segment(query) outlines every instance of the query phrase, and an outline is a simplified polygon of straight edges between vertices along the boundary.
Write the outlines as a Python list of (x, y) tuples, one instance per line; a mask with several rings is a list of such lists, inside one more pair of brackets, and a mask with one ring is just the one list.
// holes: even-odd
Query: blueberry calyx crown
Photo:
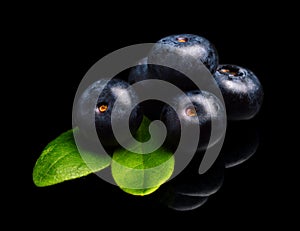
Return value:
[(102, 113), (106, 112), (108, 109), (108, 105), (105, 103), (100, 103), (99, 106), (97, 106), (99, 112)]
[(188, 41), (188, 38), (186, 37), (177, 37), (176, 40), (180, 43), (184, 43)]
[(226, 75), (231, 78), (238, 77), (240, 78), (245, 76), (245, 74), (240, 68), (229, 65), (227, 65), (219, 67), (217, 71), (225, 75)]
[(191, 106), (187, 107), (185, 111), (186, 115), (190, 117), (194, 117), (197, 116), (197, 111), (195, 107), (194, 106)]

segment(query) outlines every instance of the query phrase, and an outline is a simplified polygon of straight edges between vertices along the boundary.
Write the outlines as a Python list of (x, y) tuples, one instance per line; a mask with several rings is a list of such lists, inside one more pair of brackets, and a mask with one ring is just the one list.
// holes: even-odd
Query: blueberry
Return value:
[[(137, 106), (131, 111), (131, 108), (134, 103), (138, 102), (138, 98), (134, 91), (128, 88), (130, 86), (127, 82), (118, 79), (106, 80), (102, 79), (91, 84), (82, 94), (79, 98), (76, 107), (76, 111), (75, 122), (79, 128), (79, 131), (88, 139), (90, 138), (91, 130), (96, 129), (99, 138), (103, 146), (110, 147), (118, 145), (118, 143), (114, 136), (112, 129), (111, 118), (112, 109), (116, 100), (120, 95), (121, 99), (121, 103), (120, 108), (117, 108), (116, 119), (116, 123), (125, 123), (124, 115), (131, 112), (129, 120), (129, 128), (134, 135), (140, 124), (142, 119), (141, 107)], [(97, 99), (96, 105), (93, 99)], [(88, 115), (94, 115), (94, 119)], [(126, 142), (126, 137), (123, 138)]]
[[(172, 35), (161, 39), (155, 44), (150, 52), (148, 57), (149, 63), (161, 63), (163, 66), (152, 65), (148, 68), (151, 70), (153, 76), (160, 79), (170, 82), (177, 86), (186, 91), (191, 90), (197, 89), (194, 83), (191, 81), (181, 73), (170, 68), (164, 67), (163, 65), (166, 60), (171, 60), (174, 65), (175, 69), (184, 70), (187, 68), (195, 68), (200, 64), (204, 64), (207, 69), (212, 73), (215, 72), (218, 65), (218, 55), (216, 50), (214, 46), (206, 39), (200, 36), (189, 34), (180, 34), (176, 35)], [(190, 58), (188, 62), (186, 57), (192, 57), (197, 63), (190, 64)]]
[[(130, 72), (129, 74), (128, 81), (131, 85), (132, 84), (145, 80), (150, 79), (154, 79), (150, 71), (149, 70), (149, 66), (147, 62), (149, 58), (145, 57), (138, 62), (136, 66), (132, 67)], [(156, 120), (160, 118), (160, 116), (162, 109), (165, 104), (161, 101), (155, 100), (148, 100), (140, 103), (140, 107), (142, 108), (143, 114), (151, 120)], [(143, 86), (146, 87), (148, 86)]]
[[(164, 123), (167, 129), (167, 137), (165, 142), (165, 146), (173, 151), (176, 149), (181, 135), (181, 125), (187, 130), (193, 126), (199, 126), (200, 131), (200, 135), (197, 150), (202, 150), (206, 148), (210, 138), (212, 139), (210, 144), (212, 145), (216, 143), (224, 134), (225, 127), (226, 123), (226, 119), (225, 110), (222, 104), (218, 98), (214, 95), (205, 91), (195, 90), (184, 93), (189, 98), (190, 102), (183, 95), (179, 95), (174, 98), (174, 105), (175, 110), (169, 105), (165, 105), (162, 111), (161, 119)], [(217, 136), (211, 137), (211, 122), (213, 121), (216, 131)], [(190, 150), (189, 147), (184, 147), (184, 150)], [(178, 113), (177, 115), (176, 110)]]
[(253, 72), (247, 69), (234, 65), (219, 65), (214, 77), (223, 95), (225, 103), (227, 114), (228, 119), (233, 120), (244, 120), (249, 119), (253, 117), (257, 114), (261, 107), (264, 93), (260, 82)]

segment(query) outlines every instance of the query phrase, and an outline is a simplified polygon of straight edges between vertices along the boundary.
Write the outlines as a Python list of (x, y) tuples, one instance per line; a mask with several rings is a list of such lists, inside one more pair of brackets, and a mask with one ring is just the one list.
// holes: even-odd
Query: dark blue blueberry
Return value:
[[(197, 151), (202, 150), (206, 148), (209, 141), (212, 139), (210, 144), (212, 145), (219, 141), (219, 140), (224, 134), (226, 119), (225, 111), (224, 107), (218, 98), (214, 95), (206, 91), (194, 90), (185, 93), (189, 100), (188, 100), (182, 95), (176, 96), (174, 99), (174, 105), (175, 110), (169, 105), (165, 105), (162, 111), (161, 118), (165, 125), (167, 129), (167, 136), (165, 144), (167, 148), (169, 148), (173, 151), (177, 148), (181, 135), (181, 125), (188, 131), (188, 129), (195, 126), (199, 126), (200, 134)], [(217, 136), (211, 137), (211, 123), (213, 121), (215, 127)], [(190, 150), (189, 147), (184, 147), (185, 150)], [(177, 110), (178, 114), (174, 111)]]
[[(141, 60), (140, 60), (136, 66), (132, 67), (130, 72), (129, 74), (128, 81), (131, 85), (132, 84), (145, 80), (150, 79), (154, 79), (150, 71), (149, 70), (149, 65), (147, 64), (148, 58), (146, 57)], [(143, 112), (143, 114), (151, 120), (155, 120), (160, 119), (160, 115), (163, 107), (166, 104), (161, 101), (155, 100), (148, 100), (141, 103), (140, 102), (140, 106)], [(146, 87), (148, 86), (143, 86)]]
[[(116, 108), (115, 120), (117, 127), (119, 123), (125, 123), (124, 115), (131, 112), (129, 122), (129, 128), (134, 135), (140, 124), (142, 119), (141, 107), (137, 106), (131, 111), (132, 105), (138, 102), (138, 98), (134, 91), (128, 88), (130, 85), (125, 81), (117, 79), (110, 80), (99, 80), (90, 85), (81, 95), (76, 106), (76, 116), (75, 120), (81, 134), (83, 134), (88, 140), (92, 130), (96, 128), (98, 137), (103, 145), (109, 147), (119, 145), (113, 134), (111, 122), (111, 115), (114, 104), (119, 95), (121, 98), (121, 103), (119, 108)], [(89, 117), (91, 113), (95, 115), (94, 120)], [(96, 104), (93, 100), (98, 97)], [(128, 137), (124, 137), (125, 142)]]
[(228, 119), (233, 120), (244, 120), (249, 119), (253, 117), (257, 114), (261, 107), (264, 93), (260, 82), (253, 72), (247, 69), (234, 65), (229, 65), (219, 65), (214, 77), (223, 95), (225, 103), (227, 114)]
[(218, 54), (213, 44), (205, 38), (197, 35), (189, 34), (176, 34), (178, 35), (173, 35), (165, 37), (159, 40), (154, 46), (150, 52), (149, 57), (149, 61), (155, 60), (155, 61), (164, 59), (171, 53), (175, 53), (180, 57), (178, 58), (184, 60), (178, 60), (178, 66), (182, 61), (184, 63), (185, 56), (192, 56), (202, 62), (211, 73), (215, 72), (218, 66)]
[[(207, 69), (212, 73), (216, 71), (218, 64), (218, 55), (216, 50), (214, 46), (206, 39), (200, 36), (189, 34), (180, 34), (176, 35), (173, 35), (163, 38), (156, 43), (153, 47), (149, 54), (148, 59), (149, 63), (159, 63), (163, 66), (166, 60), (172, 60), (171, 62), (175, 69), (181, 70), (185, 70), (188, 68), (197, 68), (201, 63), (201, 67), (203, 63)], [(174, 84), (175, 85), (185, 91), (197, 89), (196, 85), (180, 72), (173, 69), (162, 66), (155, 65), (151, 65), (150, 70), (152, 71), (152, 75), (156, 78), (164, 80)], [(191, 56), (196, 63), (190, 64), (191, 59), (187, 59), (187, 57), (191, 58)]]

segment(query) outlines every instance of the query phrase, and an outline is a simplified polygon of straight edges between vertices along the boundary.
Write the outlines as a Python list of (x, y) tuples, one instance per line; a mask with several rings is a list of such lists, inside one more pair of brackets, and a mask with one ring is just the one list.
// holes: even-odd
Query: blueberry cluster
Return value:
[[(96, 128), (98, 136), (104, 146), (114, 146), (118, 144), (113, 134), (111, 120), (111, 114), (114, 103), (118, 97), (127, 97), (117, 110), (118, 116), (113, 120), (117, 123), (121, 123), (128, 122), (123, 119), (128, 110), (131, 110), (129, 125), (132, 135), (136, 132), (141, 123), (143, 114), (152, 120), (159, 119), (163, 121), (167, 129), (167, 137), (165, 144), (167, 148), (175, 149), (180, 139), (181, 133), (181, 127), (199, 126), (201, 132), (201, 136), (199, 140), (198, 150), (205, 148), (210, 138), (211, 124), (213, 122), (222, 130), (226, 123), (226, 115), (229, 120), (245, 120), (254, 117), (258, 112), (261, 106), (263, 97), (263, 92), (261, 84), (255, 74), (249, 70), (235, 65), (220, 65), (217, 51), (210, 41), (200, 36), (189, 34), (180, 34), (166, 37), (158, 41), (153, 47), (148, 56), (141, 60), (135, 67), (131, 68), (129, 75), (125, 79), (100, 80), (94, 83), (85, 90), (78, 101), (76, 123), (81, 130), (87, 137), (91, 129)], [(131, 107), (135, 102), (139, 102), (139, 95), (128, 87), (132, 84), (150, 79), (157, 79), (166, 81), (181, 89), (184, 95), (177, 95), (173, 97), (173, 107), (163, 102), (156, 100), (148, 100), (141, 103), (132, 110)], [(172, 53), (172, 61), (177, 68), (189, 65), (186, 58), (191, 56), (199, 63), (193, 63), (193, 65), (204, 65), (213, 77), (222, 93), (225, 105), (221, 103), (220, 99), (210, 92), (199, 89), (196, 84), (183, 74), (171, 68), (161, 65), (154, 65), (150, 63), (163, 63), (170, 55)], [(95, 120), (90, 120), (86, 115), (93, 109), (95, 116)], [(95, 95), (99, 95), (96, 105), (91, 100)], [(183, 98), (189, 98), (192, 105), (187, 103)], [(219, 137), (214, 137), (213, 143), (218, 141)]]

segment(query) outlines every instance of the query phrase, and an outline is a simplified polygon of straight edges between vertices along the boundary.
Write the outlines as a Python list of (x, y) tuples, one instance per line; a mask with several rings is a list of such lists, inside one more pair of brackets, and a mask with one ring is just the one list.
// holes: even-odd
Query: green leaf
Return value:
[(58, 137), (54, 140), (48, 144), (37, 161), (34, 168), (33, 173), (33, 180), (36, 186), (42, 187), (43, 186), (47, 186), (59, 183), (64, 181), (73, 179), (88, 175), (88, 174), (99, 171), (110, 165), (111, 158), (109, 156), (105, 155), (94, 154), (89, 152), (84, 152), (85, 156), (83, 160), (76, 146), (73, 134), (73, 130), (69, 130)]
[[(143, 145), (140, 144), (132, 147), (138, 153), (131, 152), (125, 149), (118, 149), (114, 152), (112, 160), (112, 175), (115, 181), (122, 190), (133, 195), (148, 195), (156, 190), (171, 177), (174, 169), (174, 158), (172, 153), (162, 148), (160, 148), (149, 154), (137, 154), (143, 150)], [(139, 140), (145, 141), (150, 138), (148, 128), (151, 121), (144, 117), (142, 124), (136, 134), (136, 139)]]

